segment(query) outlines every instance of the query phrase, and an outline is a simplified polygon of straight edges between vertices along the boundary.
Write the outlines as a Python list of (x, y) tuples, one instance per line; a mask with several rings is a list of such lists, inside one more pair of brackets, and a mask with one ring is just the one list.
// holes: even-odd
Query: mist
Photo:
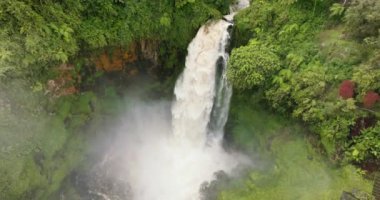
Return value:
[(132, 199), (137, 200), (196, 200), (200, 199), (199, 189), (202, 183), (211, 181), (215, 178), (214, 173), (221, 170), (229, 174), (240, 164), (247, 164), (250, 162), (242, 155), (231, 152), (227, 153), (222, 147), (220, 142), (212, 142), (207, 145), (195, 145), (191, 143), (179, 142), (174, 136), (172, 132), (171, 114), (170, 110), (171, 106), (170, 102), (141, 103), (137, 103), (122, 116), (119, 125), (113, 128), (116, 135), (115, 139), (104, 155), (102, 165), (112, 169), (113, 177), (126, 181), (130, 187)]
[[(146, 104), (139, 101), (126, 113), (120, 126), (116, 131), (118, 136), (111, 152), (106, 155), (111, 158), (110, 162), (114, 163), (119, 174), (117, 176), (127, 180), (134, 200), (197, 200), (201, 198), (199, 191), (202, 183), (211, 181), (215, 178), (213, 173), (223, 171), (229, 175), (239, 164), (250, 163), (243, 156), (236, 153), (228, 153), (222, 148), (223, 131), (227, 118), (232, 90), (226, 79), (226, 71), (228, 55), (226, 49), (229, 39), (228, 28), (232, 26), (231, 22), (220, 20), (201, 27), (195, 37), (189, 45), (184, 71), (177, 81), (174, 90), (175, 98), (173, 102), (158, 102)], [(222, 72), (217, 74), (217, 68)], [(216, 115), (212, 116), (213, 111)]]

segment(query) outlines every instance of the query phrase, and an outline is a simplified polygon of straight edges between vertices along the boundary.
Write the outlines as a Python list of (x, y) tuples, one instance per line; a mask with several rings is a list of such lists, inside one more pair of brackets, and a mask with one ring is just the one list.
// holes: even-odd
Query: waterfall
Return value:
[[(188, 48), (188, 55), (186, 59), (186, 66), (183, 73), (177, 81), (174, 91), (176, 98), (172, 108), (173, 126), (173, 130), (174, 136), (182, 142), (189, 142), (193, 144), (201, 145), (205, 144), (208, 130), (208, 126), (211, 121), (211, 113), (213, 109), (218, 110), (228, 107), (221, 96), (223, 92), (227, 93), (227, 99), (231, 92), (227, 83), (223, 81), (226, 70), (222, 69), (222, 76), (216, 80), (217, 74), (218, 59), (221, 65), (224, 69), (226, 64), (227, 56), (225, 49), (229, 37), (228, 28), (232, 23), (222, 20), (202, 26), (196, 36), (190, 44)], [(218, 111), (217, 114), (222, 114)], [(221, 124), (221, 122), (216, 123)]]
[(224, 20), (209, 23), (201, 27), (196, 36), (189, 45), (184, 71), (177, 81), (174, 92), (176, 98), (172, 108), (173, 126), (173, 132), (176, 139), (183, 143), (189, 143), (193, 145), (203, 145), (207, 142), (207, 134), (211, 134), (211, 138), (220, 140), (223, 136), (223, 129), (228, 117), (230, 98), (232, 94), (232, 87), (227, 83), (226, 71), (228, 56), (226, 48), (230, 38), (228, 28), (232, 26), (233, 17), (237, 11), (248, 6), (249, 0), (239, 0), (236, 4), (231, 6), (231, 14), (224, 16)]
[[(227, 78), (227, 62), (229, 57), (228, 52), (224, 51), (223, 55), (219, 59), (217, 63), (215, 87), (215, 95), (214, 100), (213, 107), (208, 128), (209, 132), (209, 140), (216, 139), (213, 141), (218, 141), (222, 140), (224, 127), (227, 121), (228, 117), (230, 101), (232, 94), (232, 86), (228, 83)], [(226, 43), (229, 42), (229, 34), (226, 40), (223, 44), (225, 50), (226, 49)]]
[(223, 131), (228, 115), (229, 103), (232, 92), (231, 86), (227, 82), (226, 72), (228, 57), (226, 50), (229, 40), (229, 29), (233, 24), (232, 20), (235, 12), (248, 4), (248, 0), (242, 0), (231, 8), (231, 15), (224, 16), (224, 20), (211, 21), (201, 27), (195, 37), (189, 45), (184, 71), (177, 80), (174, 92), (175, 98), (171, 105), (171, 113), (167, 113), (169, 109), (166, 103), (150, 105), (140, 105), (134, 106), (134, 110), (126, 116), (120, 131), (123, 138), (118, 139), (119, 144), (115, 144), (117, 152), (110, 153), (121, 165), (122, 173), (116, 176), (128, 181), (134, 200), (197, 200), (201, 198), (199, 191), (202, 183), (214, 180), (214, 173), (222, 170), (228, 174), (240, 164), (246, 164), (250, 162), (239, 153), (227, 152), (222, 148)]

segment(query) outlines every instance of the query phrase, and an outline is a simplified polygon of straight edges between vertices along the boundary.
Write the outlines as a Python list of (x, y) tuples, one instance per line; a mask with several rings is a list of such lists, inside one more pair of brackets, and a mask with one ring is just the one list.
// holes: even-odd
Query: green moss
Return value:
[(75, 167), (77, 167), (80, 162), (83, 158), (83, 154), (85, 150), (86, 146), (86, 142), (84, 141), (84, 137), (78, 136), (77, 137), (73, 137), (68, 140), (67, 141), (62, 149), (55, 154), (53, 159), (46, 162), (46, 170), (48, 174), (49, 178), (51, 184), (46, 189), (45, 187), (44, 192), (40, 199), (45, 199), (60, 188), (63, 181), (70, 173)]
[[(14, 103), (22, 105), (8, 113), (8, 117), (12, 123), (7, 126), (1, 128), (0, 133), (1, 144), (0, 151), (0, 199), (25, 199), (36, 200), (49, 199), (48, 196), (60, 188), (63, 180), (79, 162), (84, 153), (84, 149), (86, 145), (84, 138), (86, 134), (77, 134), (77, 128), (81, 127), (91, 119), (89, 117), (92, 112), (90, 102), (95, 100), (95, 95), (92, 93), (84, 93), (83, 95), (62, 97), (49, 110), (54, 111), (48, 114), (41, 111), (42, 103), (37, 101), (34, 97), (20, 99), (15, 97), (14, 91), (6, 89), (3, 90), (10, 93), (9, 98), (15, 99)], [(29, 91), (22, 91), (27, 96), (31, 96)], [(0, 108), (0, 114), (7, 114), (1, 110)]]
[[(279, 116), (267, 112), (260, 108), (259, 104), (257, 100), (260, 99), (258, 96), (253, 96), (249, 97), (236, 94), (233, 97), (231, 104), (231, 115), (229, 118), (229, 124), (226, 125), (232, 129), (228, 132), (232, 132), (232, 140), (234, 145), (245, 151), (250, 152), (256, 152), (260, 150), (266, 149), (266, 141), (269, 141), (279, 130), (282, 127), (287, 123), (290, 122)], [(252, 111), (256, 111), (253, 115)], [(247, 124), (252, 124), (248, 127)]]
[(61, 149), (65, 143), (70, 133), (68, 133), (63, 122), (60, 118), (54, 118), (50, 121), (49, 121), (43, 133), (39, 136), (40, 140), (39, 142), (39, 146), (43, 153), (47, 158), (51, 158), (55, 153), (57, 151)]
[(87, 114), (87, 115), (91, 113), (92, 111), (91, 107), (90, 105), (91, 101), (95, 100), (95, 94), (92, 92), (86, 92), (79, 95), (74, 103), (72, 111), (73, 114)]
[[(356, 189), (370, 193), (372, 187), (371, 182), (364, 179), (357, 171), (354, 167), (348, 165), (343, 167), (335, 166), (327, 162), (327, 160), (310, 142), (307, 131), (298, 124), (280, 116), (275, 116), (261, 107), (256, 103), (252, 103), (251, 98), (242, 98), (238, 99), (235, 97), (231, 108), (233, 120), (229, 122), (232, 127), (231, 134), (232, 139), (236, 146), (243, 146), (246, 152), (254, 158), (254, 169), (250, 169), (249, 176), (237, 181), (230, 188), (220, 192), (218, 200), (260, 200), (264, 199), (279, 200), (294, 200), (298, 199), (317, 200), (325, 200), (338, 199), (343, 191), (351, 191)], [(256, 154), (260, 154), (260, 159), (257, 158)]]
[(70, 100), (67, 98), (62, 98), (56, 107), (57, 111), (56, 112), (58, 116), (62, 119), (64, 119), (70, 115), (72, 106), (72, 100)]
[(10, 193), (15, 197), (19, 198), (21, 197), (25, 199), (31, 199), (36, 195), (38, 188), (48, 187), (48, 180), (42, 175), (41, 171), (42, 169), (38, 167), (32, 158), (27, 158), (27, 159), (24, 164), (22, 173), (19, 175), (17, 181), (14, 181), (10, 188)]

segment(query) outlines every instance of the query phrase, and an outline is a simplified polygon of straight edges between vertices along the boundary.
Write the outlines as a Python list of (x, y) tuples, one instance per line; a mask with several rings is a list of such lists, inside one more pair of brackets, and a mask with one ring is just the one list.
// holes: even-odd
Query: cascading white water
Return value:
[[(225, 50), (224, 53), (219, 59), (217, 63), (217, 71), (215, 84), (215, 95), (213, 107), (208, 128), (209, 128), (209, 140), (218, 141), (222, 140), (223, 138), (224, 127), (227, 121), (228, 117), (230, 101), (232, 94), (232, 86), (228, 83), (226, 69), (227, 71), (227, 63), (229, 56)], [(229, 34), (228, 36), (223, 44), (225, 46), (226, 43), (229, 42)]]
[(221, 58), (226, 58), (225, 47), (228, 40), (228, 28), (232, 23), (222, 20), (211, 23), (200, 28), (196, 36), (188, 47), (188, 55), (186, 59), (186, 66), (183, 73), (177, 82), (175, 89), (176, 100), (173, 105), (172, 112), (174, 137), (182, 142), (190, 143), (193, 145), (205, 145), (208, 129), (208, 125), (210, 121), (210, 115), (214, 104), (217, 66), (217, 61)]
[[(232, 26), (232, 21), (233, 17), (237, 11), (246, 7), (249, 5), (249, 0), (240, 0), (230, 8), (231, 14), (223, 17), (227, 20), (221, 20), (202, 26), (188, 48), (188, 55), (186, 59), (186, 66), (183, 73), (177, 81), (174, 91), (176, 98), (172, 108), (173, 126), (174, 137), (182, 143), (189, 143), (192, 145), (204, 145), (207, 140), (207, 134), (212, 134), (212, 137), (220, 139), (223, 135), (223, 129), (227, 120), (230, 100), (232, 93), (232, 87), (227, 83), (226, 71), (228, 56), (226, 50), (226, 46), (230, 39), (228, 27)], [(219, 70), (221, 74), (217, 74), (218, 63), (221, 68)]]
[[(172, 105), (171, 119), (165, 112), (166, 108), (161, 105), (136, 107), (135, 113), (129, 113), (121, 129), (122, 133), (129, 133), (120, 140), (122, 148), (110, 154), (117, 155), (124, 174), (120, 174), (120, 178), (127, 180), (130, 184), (134, 200), (200, 200), (199, 190), (202, 183), (213, 180), (215, 172), (222, 170), (229, 174), (237, 165), (248, 161), (242, 155), (235, 153), (227, 153), (222, 147), (223, 129), (227, 119), (229, 102), (232, 90), (227, 82), (225, 73), (228, 56), (225, 49), (229, 39), (228, 27), (232, 25), (232, 20), (234, 13), (224, 17), (228, 20), (221, 20), (210, 22), (206, 25), (202, 26), (188, 48), (188, 54), (184, 71), (176, 83), (175, 92), (176, 98)], [(241, 0), (238, 5), (233, 8), (232, 12), (247, 5), (248, 0)]]

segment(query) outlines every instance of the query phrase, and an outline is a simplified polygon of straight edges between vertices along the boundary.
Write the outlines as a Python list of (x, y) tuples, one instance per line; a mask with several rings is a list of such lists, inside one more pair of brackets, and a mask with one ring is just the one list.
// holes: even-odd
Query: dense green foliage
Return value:
[(162, 49), (170, 52), (171, 48), (185, 48), (198, 27), (208, 19), (214, 17), (220, 17), (222, 12), (227, 12), (230, 0), (209, 0), (173, 1), (163, 0), (155, 1), (145, 0), (141, 1), (127, 0), (107, 0), (83, 1), (79, 0), (57, 1), (15, 0), (0, 1), (0, 44), (0, 75), (7, 71), (12, 70), (17, 72), (32, 71), (32, 67), (38, 70), (51, 67), (53, 63), (65, 62), (78, 53), (111, 46), (122, 46), (126, 47), (133, 42), (145, 39), (152, 39), (166, 42)]
[(356, 0), (352, 2), (352, 5), (348, 9), (346, 15), (344, 16), (346, 24), (348, 30), (350, 35), (357, 38), (362, 40), (367, 38), (367, 41), (371, 37), (378, 38), (379, 34), (380, 24), (380, 16), (379, 12), (380, 6), (380, 2), (375, 0)]
[[(123, 99), (125, 87), (117, 91), (117, 82), (107, 81), (107, 85), (101, 84), (96, 86), (98, 92), (83, 92), (79, 95), (72, 95), (55, 99), (47, 97), (41, 92), (30, 91), (26, 81), (13, 80), (0, 84), (0, 158), (1, 162), (0, 167), (0, 199), (20, 200), (27, 199), (33, 200), (52, 199), (60, 199), (62, 183), (71, 173), (75, 169), (89, 164), (88, 157), (91, 143), (98, 137), (107, 138), (112, 137), (107, 128), (112, 127), (111, 121), (115, 123), (120, 114), (129, 106), (128, 101)], [(147, 85), (139, 84), (141, 96), (147, 95), (151, 90)], [(87, 166), (86, 171), (91, 168)]]
[[(253, 1), (251, 6), (237, 15), (234, 35), (235, 39), (234, 44), (239, 47), (233, 50), (230, 61), (229, 76), (235, 88), (240, 89), (248, 89), (261, 86), (255, 90), (244, 90), (249, 93), (254, 92), (262, 94), (262, 100), (279, 112), (286, 114), (290, 114), (295, 118), (304, 121), (320, 138), (331, 160), (344, 160), (359, 163), (375, 159), (379, 163), (380, 153), (379, 149), (380, 141), (379, 123), (380, 109), (376, 94), (380, 92), (380, 37), (379, 33), (380, 21), (379, 8), (380, 2), (375, 0), (355, 0), (345, 5), (331, 1), (293, 1), (286, 3), (282, 1), (264, 1)], [(261, 59), (257, 59), (263, 52), (248, 55), (249, 50), (255, 47), (257, 43), (264, 48), (272, 50), (264, 53), (268, 60), (278, 60), (280, 67), (276, 67), (266, 76), (261, 76), (260, 83), (254, 82), (262, 71), (259, 69), (253, 73), (245, 70), (261, 65)], [(338, 87), (345, 80), (351, 80), (354, 84), (351, 98), (344, 98), (339, 95), (348, 91)], [(239, 77), (235, 77), (235, 73), (240, 71)]]
[(228, 125), (230, 128), (230, 134), (228, 135), (233, 143), (233, 147), (245, 152), (254, 158), (254, 162), (253, 167), (239, 175), (240, 179), (236, 179), (220, 173), (216, 176), (218, 179), (204, 186), (204, 200), (211, 200), (215, 199), (224, 200), (257, 200), (270, 199), (277, 200), (282, 199), (286, 200), (290, 199), (325, 200), (340, 199), (342, 191), (352, 192), (353, 190), (356, 197), (363, 197), (357, 199), (370, 200), (371, 185), (371, 181), (365, 180), (353, 166), (333, 167), (327, 162), (320, 149), (316, 146), (317, 142), (317, 138), (298, 123), (293, 120), (277, 114), (269, 112), (256, 101), (260, 98), (255, 95), (251, 96), (247, 95), (235, 94), (232, 101), (231, 108), (231, 117)]
[[(369, 183), (356, 174), (351, 166), (331, 169), (319, 154), (327, 153), (331, 160), (347, 161), (357, 164), (373, 161), (380, 163), (380, 106), (375, 94), (380, 92), (380, 0), (352, 0), (344, 4), (331, 0), (257, 0), (236, 16), (232, 54), (229, 63), (228, 76), (238, 93), (255, 94), (255, 99), (243, 98), (233, 102), (229, 136), (235, 147), (263, 160), (265, 164), (247, 173), (244, 181), (236, 181), (219, 174), (225, 183), (212, 183), (207, 187), (215, 189), (206, 199), (320, 199), (337, 199), (342, 191), (357, 188), (368, 191)], [(169, 73), (161, 71), (158, 75), (169, 76), (181, 69), (187, 46), (198, 27), (211, 18), (218, 18), (228, 12), (228, 6), (233, 0), (69, 0), (62, 1), (42, 0), (0, 0), (0, 199), (52, 199), (52, 195), (57, 195), (62, 182), (74, 168), (78, 167), (84, 158), (87, 142), (96, 135), (111, 115), (115, 116), (121, 109), (121, 97), (115, 89), (126, 82), (111, 86), (94, 84), (102, 73), (85, 69), (90, 64), (87, 58), (105, 49), (127, 48), (137, 42), (147, 40), (158, 41), (158, 54), (161, 67), (168, 69)], [(79, 89), (70, 95), (54, 96), (46, 82), (57, 80), (62, 76), (54, 67), (67, 62), (74, 64), (68, 83)], [(271, 115), (251, 105), (259, 105), (259, 101), (277, 112), (298, 119), (308, 126), (316, 135), (309, 138), (307, 131), (281, 117)], [(344, 91), (339, 87), (344, 80), (350, 80), (354, 85), (353, 91)], [(148, 87), (139, 85), (139, 92), (169, 86), (152, 84)], [(317, 138), (323, 146), (323, 150), (313, 148), (309, 143)], [(350, 94), (345, 99), (340, 94), (341, 90)], [(219, 194), (219, 188), (226, 189)]]
[[(48, 195), (56, 190), (60, 187), (60, 183), (65, 177), (77, 164), (81, 160), (86, 144), (84, 141), (86, 135), (80, 134), (73, 134), (78, 132), (81, 126), (83, 126), (93, 112), (89, 109), (89, 103), (94, 97), (92, 93), (86, 93), (80, 96), (67, 99), (57, 102), (56, 106), (49, 108), (43, 108), (41, 102), (46, 102), (45, 97), (41, 95), (41, 92), (36, 93), (27, 90), (28, 88), (25, 82), (15, 81), (10, 81), (8, 84), (2, 83), (0, 97), (1, 106), (0, 104), (1, 127), (0, 132), (1, 142), (0, 144), (1, 148), (0, 157), (1, 161), (0, 170), (0, 181), (1, 199), (46, 199)], [(58, 113), (53, 116), (53, 112)]]
[[(94, 65), (89, 58), (104, 50), (119, 47), (127, 49), (134, 44), (146, 40), (159, 42), (158, 55), (162, 61), (158, 64), (173, 71), (180, 70), (182, 65), (180, 61), (184, 59), (187, 45), (201, 25), (211, 18), (218, 18), (228, 11), (230, 0), (154, 0), (90, 0), (41, 1), (37, 0), (1, 0), (0, 5), (0, 164), (0, 199), (58, 199), (50, 197), (60, 189), (62, 181), (83, 161), (88, 141), (96, 136), (106, 119), (120, 112), (119, 101), (122, 97), (113, 89), (123, 86), (125, 82), (104, 88), (99, 85), (94, 86), (101, 73), (95, 72)], [(63, 63), (69, 63), (73, 65), (62, 65), (67, 71), (56, 69)], [(71, 87), (71, 93), (59, 93)], [(160, 87), (157, 83), (149, 88)], [(141, 86), (138, 90), (145, 91)]]
[(249, 89), (256, 86), (260, 86), (263, 84), (264, 80), (272, 76), (275, 71), (279, 69), (280, 66), (278, 57), (271, 50), (266, 47), (261, 45), (252, 40), (250, 45), (235, 49), (234, 48), (233, 52), (228, 73), (228, 79), (235, 83), (236, 87), (243, 89)]

